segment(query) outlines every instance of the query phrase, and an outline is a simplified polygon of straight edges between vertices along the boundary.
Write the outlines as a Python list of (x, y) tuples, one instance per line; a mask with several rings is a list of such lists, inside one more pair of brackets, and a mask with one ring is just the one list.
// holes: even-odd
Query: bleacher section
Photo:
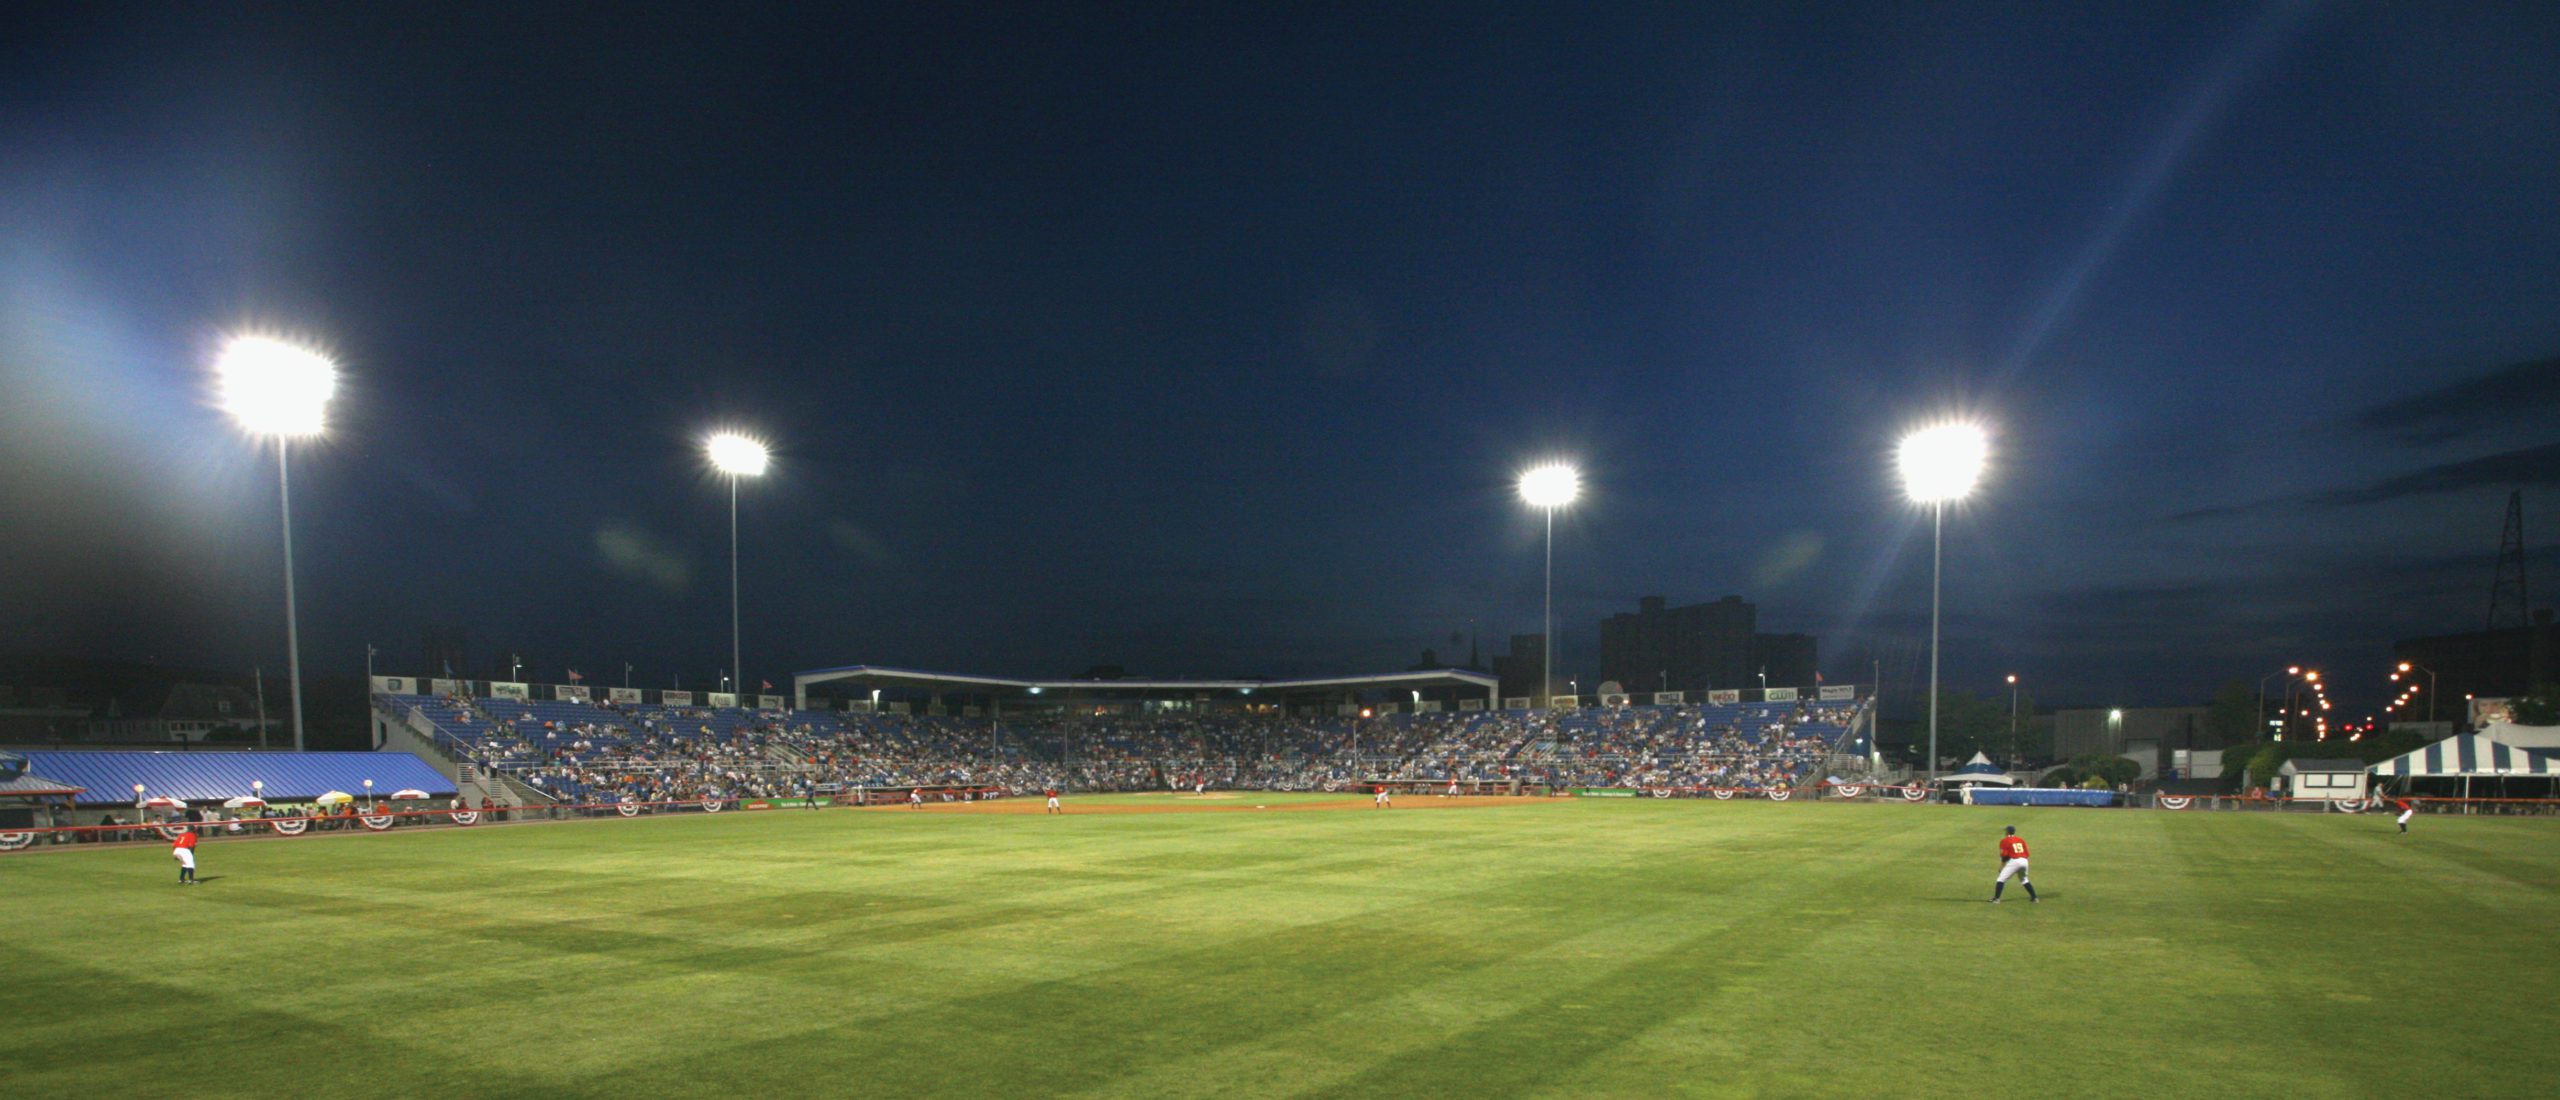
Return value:
[(394, 714), (416, 713), (457, 761), (500, 772), (558, 798), (657, 801), (705, 796), (758, 797), (802, 794), (821, 787), (972, 786), (1008, 789), (1134, 790), (1207, 785), (1261, 789), (1332, 789), (1376, 782), (1514, 784), (1526, 787), (1637, 787), (1678, 792), (1710, 787), (1751, 790), (1810, 783), (1859, 717), (1859, 703), (1762, 703), (1625, 707), (1561, 712), (1485, 711), (1316, 719), (1250, 713), (1148, 714), (1023, 720), (377, 694), (377, 705)]

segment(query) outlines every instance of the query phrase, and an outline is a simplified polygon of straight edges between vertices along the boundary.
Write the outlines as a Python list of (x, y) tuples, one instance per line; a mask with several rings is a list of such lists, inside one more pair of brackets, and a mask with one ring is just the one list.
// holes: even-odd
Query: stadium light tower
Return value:
[(740, 636), (738, 545), (738, 483), (740, 478), (760, 476), (765, 473), (769, 462), (769, 449), (763, 442), (742, 434), (724, 431), (710, 435), (705, 444), (707, 457), (712, 466), (727, 478), (729, 483), (732, 563), (732, 662), (730, 669), (732, 686), (743, 683)]
[(1933, 518), (1932, 616), (1930, 663), (1928, 780), (1934, 786), (1938, 768), (1940, 601), (1943, 554), (1943, 515), (1946, 504), (1967, 497), (1978, 482), (1988, 457), (1987, 435), (1979, 425), (1957, 422), (1922, 429), (1905, 436), (1898, 447), (1897, 462), (1907, 495), (1913, 502), (1930, 506)]
[(292, 439), (318, 436), (325, 428), (325, 409), (336, 388), (337, 367), (322, 354), (269, 336), (235, 336), (224, 348), (214, 365), (222, 406), (250, 435), (274, 439), (276, 446), (284, 555), (285, 594), (292, 729), (296, 752), (306, 748), (298, 654), (298, 627), (292, 550), (288, 452)]
[(1544, 708), (1552, 710), (1552, 679), (1554, 650), (1552, 594), (1553, 555), (1553, 524), (1556, 511), (1572, 503), (1580, 493), (1579, 472), (1569, 464), (1557, 462), (1531, 468), (1519, 475), (1518, 492), (1524, 502), (1545, 512), (1545, 597), (1542, 624), (1542, 646), (1544, 662), (1540, 691)]

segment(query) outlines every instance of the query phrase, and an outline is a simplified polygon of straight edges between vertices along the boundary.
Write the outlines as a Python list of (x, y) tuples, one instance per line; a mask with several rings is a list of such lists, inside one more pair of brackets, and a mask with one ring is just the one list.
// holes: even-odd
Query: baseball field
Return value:
[[(14, 1096), (1112, 1096), (2475, 1096), (2539, 1094), (2559, 1077), (2560, 821), (2427, 817), (2404, 837), (2383, 817), (1646, 800), (1435, 802), (1251, 795), (1071, 797), (1068, 815), (928, 809), (784, 811), (206, 842), (200, 886), (182, 888), (162, 847), (51, 849), (0, 858), (0, 1086)], [(2003, 824), (2030, 841), (2041, 903), (1986, 904)]]

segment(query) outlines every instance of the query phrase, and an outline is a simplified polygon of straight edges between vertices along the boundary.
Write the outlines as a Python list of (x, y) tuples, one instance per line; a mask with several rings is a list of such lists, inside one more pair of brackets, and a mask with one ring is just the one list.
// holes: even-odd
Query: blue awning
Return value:
[(147, 797), (167, 797), (186, 802), (216, 802), (252, 793), (252, 781), (264, 782), (263, 797), (276, 802), (304, 801), (333, 789), (361, 795), (367, 778), (378, 796), (412, 787), (442, 798), (456, 793), (456, 784), (412, 754), (372, 752), (289, 753), (285, 752), (28, 751), (29, 771), (84, 789), (75, 802), (83, 806), (132, 805), (134, 784), (144, 784)]

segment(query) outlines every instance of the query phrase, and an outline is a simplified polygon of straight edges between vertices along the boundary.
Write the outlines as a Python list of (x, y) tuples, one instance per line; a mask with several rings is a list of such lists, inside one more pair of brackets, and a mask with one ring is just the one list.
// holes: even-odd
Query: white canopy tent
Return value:
[(2373, 765), (2371, 771), (2378, 782), (2399, 778), (2405, 790), (2408, 783), (2420, 780), (2460, 778), (2463, 798), (2470, 799), (2475, 778), (2500, 779), (2499, 790), (2506, 790), (2505, 780), (2521, 778), (2548, 782), (2560, 779), (2560, 750), (2520, 747), (2476, 733), (2455, 736)]
[(2014, 786), (2018, 781), (2003, 769), (1989, 760), (1985, 754), (1978, 752), (1961, 767), (1939, 776), (1939, 783), (1950, 785), (1987, 785)]
[(2427, 778), (2527, 776), (2549, 778), (2560, 777), (2560, 751), (2520, 747), (2476, 733), (2452, 737), (2371, 766), (2372, 775), (2387, 778)]

